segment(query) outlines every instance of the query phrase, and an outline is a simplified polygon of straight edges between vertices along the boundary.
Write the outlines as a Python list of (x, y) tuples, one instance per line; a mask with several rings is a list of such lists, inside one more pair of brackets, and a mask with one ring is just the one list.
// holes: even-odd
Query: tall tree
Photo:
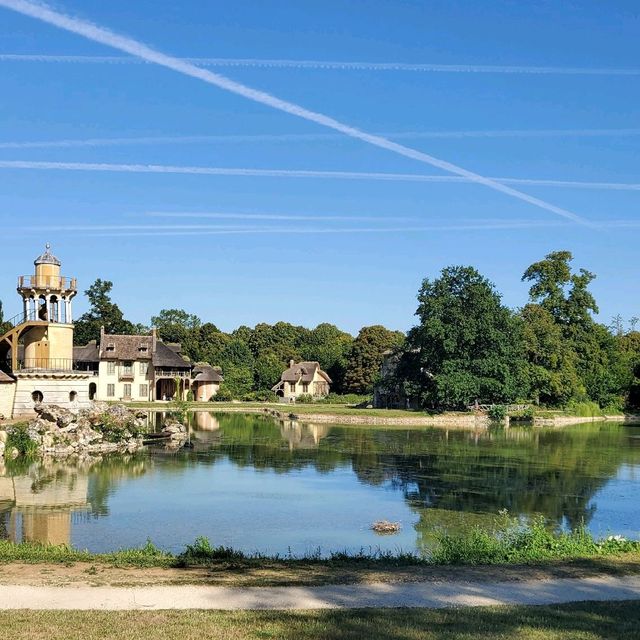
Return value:
[(90, 303), (90, 310), (83, 315), (75, 322), (74, 339), (76, 344), (83, 345), (92, 340), (99, 340), (101, 327), (104, 327), (106, 332), (112, 334), (136, 334), (143, 333), (147, 330), (144, 326), (127, 321), (118, 305), (111, 301), (110, 294), (114, 284), (110, 281), (98, 279), (84, 292)]
[(510, 402), (527, 394), (526, 363), (523, 353), (521, 321), (507, 308), (501, 304), (501, 300), (493, 285), (473, 268), (465, 266), (452, 266), (442, 270), (440, 277), (433, 280), (425, 279), (418, 295), (419, 306), (416, 313), (420, 322), (410, 331), (408, 340), (414, 365), (412, 381), (418, 385), (420, 398), (425, 406), (460, 410), (477, 399), (483, 402)]
[(344, 388), (344, 380), (347, 368), (347, 361), (354, 339), (350, 334), (342, 331), (332, 324), (322, 323), (307, 333), (306, 339), (300, 346), (302, 359), (309, 361), (318, 361), (322, 369), (327, 372), (333, 381), (332, 392), (341, 393)]
[(157, 316), (152, 316), (151, 321), (152, 325), (157, 329), (159, 337), (165, 342), (178, 343), (182, 344), (185, 350), (191, 347), (190, 343), (193, 337), (193, 333), (199, 329), (202, 323), (198, 317), (181, 309), (162, 309)]
[(367, 394), (372, 392), (374, 384), (379, 376), (384, 352), (395, 347), (399, 347), (404, 342), (405, 336), (402, 332), (389, 330), (380, 324), (362, 328), (352, 344), (347, 359), (344, 380), (344, 388), (347, 393)]

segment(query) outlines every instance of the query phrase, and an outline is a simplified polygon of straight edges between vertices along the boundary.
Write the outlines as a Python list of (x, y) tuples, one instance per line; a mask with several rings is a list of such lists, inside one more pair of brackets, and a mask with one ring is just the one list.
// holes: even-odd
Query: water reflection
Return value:
[[(347, 427), (274, 420), (264, 415), (198, 413), (192, 416), (189, 434), (193, 449), (167, 453), (160, 445), (141, 455), (73, 462), (47, 461), (0, 469), (0, 536), (14, 540), (82, 544), (97, 551), (143, 543), (148, 536), (170, 548), (180, 548), (200, 534), (251, 551), (304, 552), (319, 546), (325, 551), (379, 544), (388, 548), (429, 549), (437, 529), (460, 530), (477, 524), (488, 525), (501, 508), (523, 517), (541, 513), (559, 526), (590, 525), (597, 534), (606, 530), (635, 535), (640, 528), (640, 515), (629, 501), (616, 498), (640, 487), (640, 442), (640, 429), (616, 424), (591, 424), (562, 429), (459, 430)], [(382, 518), (403, 520), (402, 535), (381, 541), (370, 534), (368, 524)], [(151, 417), (161, 425), (162, 415)]]

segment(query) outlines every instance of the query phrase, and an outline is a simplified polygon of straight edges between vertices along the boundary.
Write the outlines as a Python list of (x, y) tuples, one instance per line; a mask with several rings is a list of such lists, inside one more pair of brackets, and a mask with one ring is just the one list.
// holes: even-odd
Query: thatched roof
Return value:
[(86, 346), (73, 346), (73, 358), (75, 362), (92, 363), (98, 363), (100, 359), (98, 346), (96, 340), (92, 340)]
[(168, 346), (158, 340), (156, 346), (156, 350), (152, 357), (152, 362), (154, 367), (177, 369), (191, 369), (192, 365), (172, 349)]
[(214, 367), (206, 363), (202, 364), (198, 363), (193, 370), (194, 382), (222, 382), (224, 379), (222, 375), (222, 371), (220, 367)]
[(310, 362), (291, 363), (293, 364), (281, 374), (281, 381), (298, 383), (299, 382), (308, 383), (313, 381), (316, 371), (327, 383), (332, 383), (332, 381), (326, 372), (320, 369), (319, 363), (314, 361)]

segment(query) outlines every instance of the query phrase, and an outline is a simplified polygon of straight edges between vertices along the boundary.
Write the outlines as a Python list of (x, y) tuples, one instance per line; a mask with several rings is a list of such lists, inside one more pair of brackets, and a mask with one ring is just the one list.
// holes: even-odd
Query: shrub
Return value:
[(6, 444), (6, 449), (7, 451), (13, 448), (17, 449), (20, 456), (31, 457), (37, 454), (38, 446), (36, 442), (30, 438), (26, 424), (18, 424), (8, 429)]
[(246, 402), (277, 402), (278, 399), (276, 394), (269, 390), (261, 390), (248, 393), (243, 396), (242, 400)]
[(488, 415), (491, 420), (498, 421), (502, 421), (507, 417), (508, 413), (507, 407), (504, 405), (494, 405), (488, 410)]
[(315, 398), (309, 394), (302, 394), (296, 398), (296, 403), (305, 404), (311, 404), (317, 401), (316, 400)]
[(246, 558), (245, 553), (221, 546), (216, 547), (212, 546), (208, 538), (201, 536), (196, 538), (194, 544), (187, 544), (183, 553), (178, 556), (177, 560), (179, 564), (184, 566), (202, 564), (215, 560), (241, 560)]
[(585, 401), (583, 402), (572, 402), (566, 407), (565, 411), (568, 415), (580, 417), (599, 417), (603, 415), (603, 413), (598, 403), (591, 401)]
[(227, 402), (233, 400), (234, 396), (231, 390), (223, 382), (219, 388), (216, 394), (211, 397), (211, 401), (218, 402)]

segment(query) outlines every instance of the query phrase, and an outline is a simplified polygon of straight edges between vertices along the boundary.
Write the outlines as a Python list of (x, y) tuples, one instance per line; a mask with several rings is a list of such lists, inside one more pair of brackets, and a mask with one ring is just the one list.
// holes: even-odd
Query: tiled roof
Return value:
[(100, 358), (103, 360), (152, 360), (153, 336), (129, 335), (112, 335), (104, 334), (100, 346)]

